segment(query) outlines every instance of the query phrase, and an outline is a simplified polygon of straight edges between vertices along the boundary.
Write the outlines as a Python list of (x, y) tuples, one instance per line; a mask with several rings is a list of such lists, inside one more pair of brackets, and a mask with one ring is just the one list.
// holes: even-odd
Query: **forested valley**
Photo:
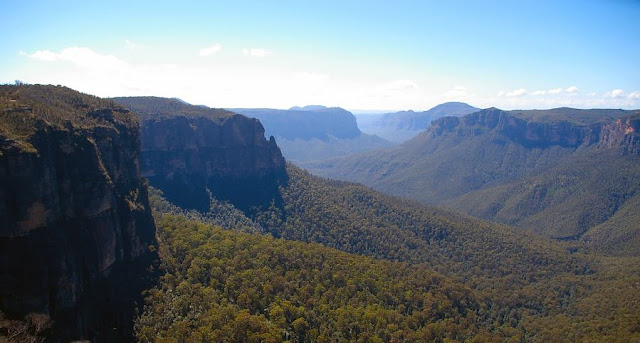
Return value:
[(214, 340), (243, 341), (329, 341), (472, 341), (476, 342), (529, 341), (632, 341), (639, 338), (640, 274), (637, 258), (617, 258), (577, 252), (571, 244), (556, 242), (510, 228), (378, 193), (359, 185), (318, 178), (288, 164), (288, 183), (281, 186), (282, 205), (274, 203), (249, 215), (233, 209), (233, 205), (212, 199), (211, 211), (204, 213), (180, 209), (163, 199), (161, 191), (153, 190), (151, 198), (158, 224), (159, 248), (165, 273), (158, 286), (148, 292), (144, 311), (137, 324), (137, 335), (143, 341), (169, 342)]

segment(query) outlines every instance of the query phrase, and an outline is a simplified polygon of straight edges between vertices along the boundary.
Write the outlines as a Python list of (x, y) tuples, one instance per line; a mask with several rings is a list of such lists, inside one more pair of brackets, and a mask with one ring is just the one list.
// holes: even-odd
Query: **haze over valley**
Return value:
[(0, 52), (0, 342), (640, 342), (640, 45), (640, 4), (632, 1), (492, 2), (303, 2), (163, 3), (125, 2), (60, 4), (54, 3), (8, 2), (0, 4), (10, 31)]

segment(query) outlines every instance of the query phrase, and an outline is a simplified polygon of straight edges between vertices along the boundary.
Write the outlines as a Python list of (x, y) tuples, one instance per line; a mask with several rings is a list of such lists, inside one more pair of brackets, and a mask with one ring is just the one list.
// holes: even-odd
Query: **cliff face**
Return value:
[[(60, 87), (39, 86), (5, 87), (2, 93), (4, 126), (0, 132), (0, 278), (0, 305), (2, 310), (10, 315), (21, 316), (31, 312), (48, 313), (56, 323), (56, 336), (62, 339), (125, 337), (131, 329), (126, 327), (133, 312), (133, 300), (142, 289), (141, 277), (155, 255), (149, 251), (149, 246), (155, 243), (155, 228), (148, 202), (146, 187), (139, 172), (139, 131), (132, 112), (115, 107), (97, 108), (93, 106), (111, 106), (106, 102)], [(28, 123), (30, 132), (19, 132), (20, 127)], [(15, 108), (20, 102), (28, 105)]]
[(301, 140), (305, 141), (315, 139), (326, 141), (332, 137), (340, 139), (353, 139), (358, 137), (362, 134), (358, 128), (355, 116), (352, 113), (341, 108), (328, 108), (321, 106), (310, 106), (302, 108), (296, 107), (288, 110), (266, 109), (231, 109), (235, 112), (250, 117), (259, 119), (266, 128), (268, 135), (271, 135), (289, 140)]
[(621, 148), (625, 151), (631, 154), (640, 155), (640, 114), (636, 114), (636, 115), (624, 118), (621, 118), (609, 123), (603, 125), (600, 131), (598, 146), (604, 148)]
[(116, 101), (135, 110), (142, 117), (141, 132), (141, 167), (144, 176), (148, 178), (151, 185), (162, 190), (167, 199), (180, 207), (207, 211), (209, 207), (209, 192), (218, 199), (230, 202), (243, 211), (247, 211), (254, 207), (269, 206), (271, 201), (278, 193), (278, 186), (286, 181), (285, 161), (273, 137), (269, 141), (264, 138), (264, 128), (258, 120), (245, 117), (231, 112), (183, 104), (176, 104), (174, 99), (150, 98), (118, 98)]
[(315, 105), (316, 106), (294, 107), (288, 110), (266, 109), (232, 109), (233, 111), (251, 118), (257, 118), (265, 128), (266, 136), (273, 136), (277, 138), (278, 145), (286, 159), (302, 166), (305, 162), (346, 155), (353, 153), (388, 147), (393, 144), (378, 137), (369, 135), (360, 131), (355, 117), (352, 113), (341, 108), (331, 108)]
[(587, 125), (574, 123), (567, 120), (539, 121), (522, 118), (508, 112), (492, 108), (460, 117), (445, 117), (435, 121), (426, 135), (432, 137), (440, 136), (446, 133), (462, 136), (475, 136), (492, 131), (505, 137), (527, 148), (547, 148), (553, 146), (568, 148), (575, 148), (596, 145), (602, 148), (620, 148), (625, 151), (637, 154), (640, 146), (639, 132), (640, 120), (637, 114), (604, 122), (598, 122)]

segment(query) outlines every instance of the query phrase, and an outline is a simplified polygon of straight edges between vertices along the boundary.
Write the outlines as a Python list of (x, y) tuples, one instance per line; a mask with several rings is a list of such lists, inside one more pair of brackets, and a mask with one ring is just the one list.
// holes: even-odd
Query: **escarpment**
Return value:
[(537, 120), (523, 115), (517, 111), (508, 112), (494, 108), (490, 108), (461, 117), (443, 117), (433, 122), (431, 127), (422, 135), (421, 139), (432, 138), (444, 135), (456, 135), (461, 137), (474, 136), (491, 133), (498, 134), (526, 148), (548, 148), (554, 146), (565, 148), (589, 147), (595, 145), (601, 148), (617, 148), (634, 153), (638, 153), (639, 141), (640, 114), (633, 112), (623, 113), (622, 117), (610, 120), (580, 123), (573, 121), (568, 118), (560, 118), (556, 120)]
[(167, 199), (180, 207), (208, 211), (210, 195), (224, 201), (228, 201), (241, 210), (248, 211), (254, 208), (269, 206), (271, 201), (277, 198), (279, 184), (286, 183), (285, 161), (273, 137), (269, 140), (265, 139), (263, 125), (256, 119), (249, 118), (232, 112), (190, 105), (175, 99), (144, 97), (140, 98), (116, 98), (115, 101), (136, 111), (141, 117), (141, 164), (143, 175), (148, 178), (151, 185), (162, 190)]
[(640, 155), (640, 112), (638, 112), (634, 115), (627, 117), (618, 119), (609, 123), (603, 125), (601, 129), (598, 143), (599, 147), (608, 148), (621, 148), (622, 150), (631, 154)]
[(139, 169), (139, 128), (135, 117), (131, 112), (104, 100), (76, 92), (67, 88), (50, 86), (0, 86), (1, 121), (0, 134), (0, 259), (0, 307), (8, 316), (20, 317), (30, 313), (45, 313), (55, 322), (53, 336), (64, 341), (77, 339), (122, 340), (130, 336), (135, 303), (144, 285), (144, 275), (155, 255), (149, 248), (155, 244), (155, 227), (148, 202), (146, 186)]
[(581, 109), (561, 108), (546, 110), (524, 110), (506, 111), (490, 108), (460, 117), (449, 116), (433, 121), (430, 127), (412, 140), (390, 149), (325, 161), (312, 166), (311, 170), (323, 176), (359, 182), (391, 194), (410, 197), (431, 204), (443, 205), (474, 216), (520, 227), (555, 239), (578, 240), (587, 236), (591, 247), (607, 252), (637, 254), (638, 226), (626, 213), (636, 213), (639, 204), (640, 146), (640, 112), (611, 109)]

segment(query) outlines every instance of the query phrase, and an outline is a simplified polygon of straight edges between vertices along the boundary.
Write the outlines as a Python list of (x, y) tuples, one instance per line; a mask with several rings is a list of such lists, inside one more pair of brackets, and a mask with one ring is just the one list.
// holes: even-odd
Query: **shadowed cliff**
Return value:
[(136, 118), (132, 113), (107, 101), (62, 87), (35, 86), (0, 86), (0, 224), (0, 307), (6, 314), (19, 318), (29, 313), (45, 313), (54, 321), (52, 336), (63, 341), (75, 339), (122, 340), (130, 337), (135, 303), (145, 285), (145, 273), (156, 255), (150, 251), (150, 245), (155, 244), (155, 227), (148, 202), (146, 186), (139, 171), (139, 131)]
[(190, 105), (176, 99), (148, 97), (114, 98), (113, 100), (138, 112), (141, 118), (142, 164), (143, 175), (148, 177), (151, 185), (162, 190), (167, 198), (173, 203), (183, 208), (200, 210), (205, 213), (209, 208), (209, 192), (219, 200), (228, 201), (241, 210), (248, 211), (253, 208), (268, 207), (275, 195), (277, 203), (278, 186), (286, 182), (285, 162), (273, 136), (267, 141), (264, 136), (264, 128), (258, 120), (249, 118), (224, 110)]

